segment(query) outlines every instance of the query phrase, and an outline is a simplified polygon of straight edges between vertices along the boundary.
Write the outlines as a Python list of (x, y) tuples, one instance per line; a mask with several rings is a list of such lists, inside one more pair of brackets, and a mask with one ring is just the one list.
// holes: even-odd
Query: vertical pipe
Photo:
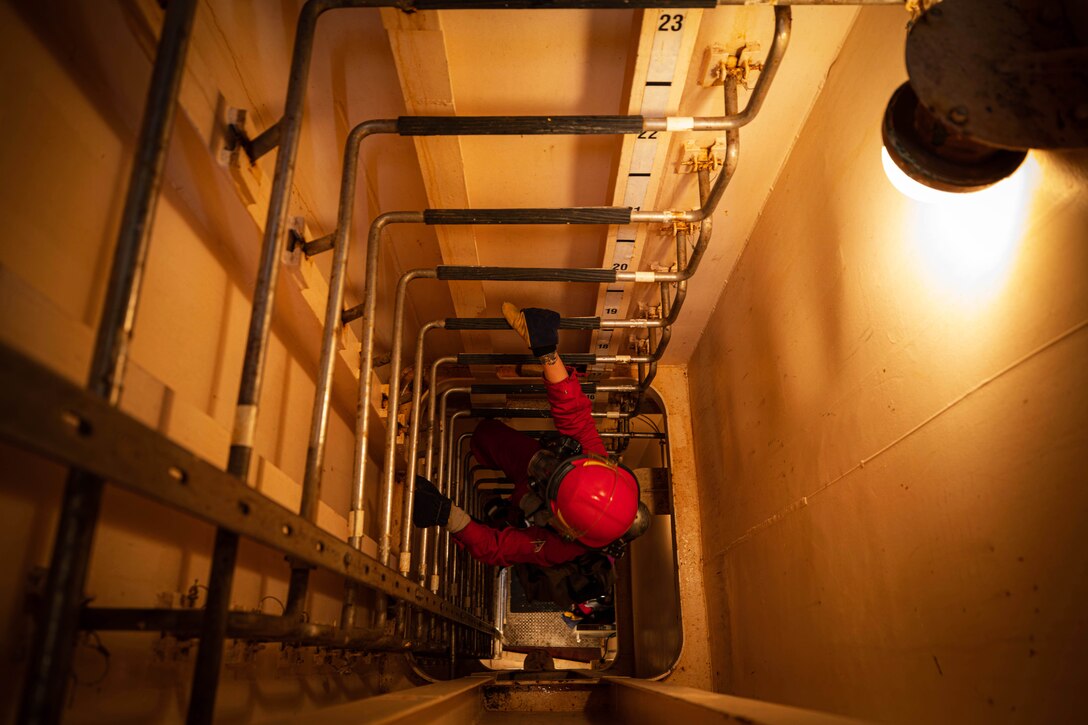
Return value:
[(511, 574), (510, 568), (504, 567), (499, 570), (495, 587), (494, 606), (494, 621), (495, 627), (498, 631), (498, 637), (493, 640), (493, 650), (497, 656), (501, 644), (504, 632), (506, 603), (508, 598), (507, 593), (509, 581)]
[(369, 229), (365, 274), (365, 289), (363, 306), (359, 395), (357, 407), (356, 433), (354, 457), (351, 508), (349, 512), (349, 543), (358, 550), (362, 546), (364, 526), (365, 476), (368, 446), (370, 398), (372, 394), (372, 381), (373, 361), (379, 254), (383, 229), (389, 224), (402, 223), (423, 223), (423, 212), (386, 212), (375, 218)]
[[(333, 241), (333, 254), (324, 324), (301, 497), (300, 515), (311, 522), (316, 520), (327, 436), (330, 402), (336, 351), (342, 326), (341, 321), (346, 273), (357, 178), (359, 149), (363, 140), (372, 133), (395, 133), (396, 121), (380, 120), (365, 122), (354, 127), (349, 134), (344, 151), (337, 223)], [(285, 611), (285, 616), (298, 617), (304, 605), (308, 588), (310, 566), (293, 566)]]
[[(160, 189), (196, 6), (195, 0), (175, 0), (167, 7), (156, 53), (110, 273), (110, 277), (91, 362), (88, 390), (116, 405), (119, 399), (140, 292), (149, 239)], [(73, 469), (67, 478), (37, 631), (31, 648), (18, 716), (20, 723), (57, 723), (64, 704), (80, 608), (104, 483), (102, 479)]]
[(347, 263), (356, 189), (360, 145), (367, 136), (377, 133), (396, 133), (396, 122), (391, 120), (367, 121), (354, 127), (346, 142), (343, 161), (337, 224), (333, 242), (334, 254), (331, 269), (328, 298), (324, 322), (324, 330), (312, 416), (300, 514), (310, 520), (314, 520), (318, 503), (327, 431), (332, 382), (338, 337), (340, 331)]
[[(737, 116), (735, 104), (732, 108), (726, 106), (726, 116), (736, 120), (727, 130), (734, 131), (752, 119), (759, 111), (776, 74), (790, 41), (792, 26), (792, 12), (789, 7), (778, 6), (774, 7), (775, 25), (774, 37), (755, 88), (749, 98), (743, 114)], [(722, 173), (703, 199), (700, 209), (685, 213), (683, 217), (685, 221), (698, 221), (713, 214), (729, 180), (729, 176)], [(727, 103), (730, 95), (730, 83), (734, 84), (733, 93), (735, 98), (735, 79), (727, 75), (725, 84)]]
[(426, 447), (425, 476), (429, 478), (435, 470), (434, 465), (434, 441), (436, 429), (436, 400), (440, 397), (438, 393), (438, 368), (444, 365), (457, 363), (457, 358), (453, 356), (438, 358), (432, 363), (429, 390), (428, 423), (428, 434)]
[[(448, 499), (464, 509), (460, 488), (457, 483), (457, 468), (454, 458), (454, 433), (457, 429), (457, 419), (467, 415), (465, 410), (457, 410), (448, 420), (443, 430), (442, 458), (438, 468), (443, 472)], [(450, 543), (447, 531), (446, 541), (447, 576), (449, 600), (458, 606), (463, 606), (458, 596), (463, 585), (462, 550)], [(449, 393), (469, 392), (469, 388), (450, 388), (442, 394), (444, 404)], [(443, 405), (443, 412), (447, 408)]]
[[(403, 274), (398, 282), (395, 299), (388, 401), (388, 411), (385, 450), (385, 462), (380, 502), (379, 541), (379, 563), (388, 567), (391, 549), (392, 507), (397, 466), (396, 451), (396, 441), (398, 429), (398, 414), (400, 399), (400, 376), (402, 365), (403, 329), (408, 286), (412, 280), (419, 278), (436, 278), (436, 270), (415, 269)], [(410, 533), (410, 520), (411, 500), (414, 489), (413, 482), (406, 478), (403, 495), (408, 507), (409, 517), (401, 521), (402, 530)], [(378, 607), (378, 626), (384, 626), (387, 613), (384, 596), (379, 596)], [(400, 557), (400, 569), (410, 568), (410, 551), (402, 551)], [(404, 615), (404, 607), (397, 607), (398, 617)]]
[(456, 678), (456, 657), (458, 634), (459, 628), (456, 626), (451, 627), (450, 642), (449, 646), (450, 650), (449, 675), (449, 679), (452, 680)]
[[(438, 459), (436, 471), (437, 484), (444, 495), (453, 501), (455, 497), (455, 492), (452, 487), (447, 473), (446, 456), (447, 426), (446, 413), (448, 402), (448, 396), (453, 387), (443, 392), (440, 398), (437, 435), (439, 439), (438, 446)], [(446, 599), (452, 601), (450, 592), (453, 585), (454, 568), (450, 556), (451, 549), (449, 532), (443, 527), (439, 532), (440, 588), (443, 595)]]
[[(482, 596), (484, 588), (485, 574), (487, 567), (480, 561), (473, 560), (474, 571), (472, 596), (476, 615), (480, 617), (484, 617), (484, 613)], [(479, 518), (483, 516), (483, 502), (479, 496), (476, 496), (471, 499), (474, 505), (474, 515)], [(470, 450), (466, 456), (466, 464), (468, 464), (472, 455)], [(466, 486), (470, 485), (472, 481), (469, 480)]]
[[(395, 300), (388, 400), (388, 423), (386, 433), (385, 462), (380, 514), (379, 559), (381, 564), (388, 566), (391, 548), (392, 509), (397, 462), (396, 458), (397, 418), (400, 401), (400, 375), (402, 367), (405, 314), (408, 286), (415, 279), (436, 277), (435, 269), (414, 269), (403, 274), (397, 284)], [(414, 486), (406, 481), (403, 494), (406, 508), (409, 513), (408, 518), (402, 520), (402, 530), (410, 532), (409, 522)], [(399, 569), (406, 574), (410, 564), (410, 551), (401, 551)]]
[[(460, 475), (465, 491), (465, 497), (472, 515), (476, 518), (481, 518), (481, 503), (478, 496), (473, 495), (474, 491), (473, 482), (467, 472), (470, 465), (471, 452), (464, 452), (464, 442), (470, 435), (466, 434), (459, 438), (458, 444), (459, 456), (463, 458)], [(481, 563), (473, 558), (470, 558), (470, 573), (469, 588), (470, 596), (474, 601), (480, 588)]]
[[(710, 183), (709, 172), (704, 169), (698, 172), (700, 202), (705, 207), (710, 207), (712, 196), (716, 204), (732, 179), (739, 162), (739, 129), (734, 128), (726, 130), (726, 148), (722, 168), (713, 185)], [(677, 268), (684, 270), (686, 277), (690, 278), (695, 272), (708, 245), (712, 231), (712, 214), (708, 214), (700, 220), (699, 237), (688, 263)], [(723, 86), (724, 102), (726, 114), (735, 114), (738, 106), (738, 91), (736, 78), (727, 75)]]
[[(458, 388), (454, 387), (446, 390), (440, 396), (437, 427), (437, 435), (439, 444), (437, 473), (436, 477), (437, 485), (444, 494), (452, 500), (455, 494), (450, 486), (446, 470), (446, 412), (449, 394), (457, 392), (469, 392), (470, 388), (464, 387)], [(439, 530), (438, 543), (437, 570), (439, 574), (439, 584), (448, 598), (451, 578), (449, 553), (449, 532), (444, 527)]]
[[(461, 498), (464, 510), (471, 516), (478, 519), (479, 515), (478, 502), (476, 497), (472, 495), (473, 491), (472, 482), (467, 474), (470, 454), (466, 455), (464, 448), (465, 441), (471, 437), (471, 433), (464, 433), (459, 436), (454, 447), (456, 451), (456, 459), (458, 463), (458, 487), (461, 492)], [(465, 557), (468, 564), (465, 580), (465, 587), (469, 593), (475, 590), (477, 567), (477, 562), (470, 557)]]
[[(323, 3), (308, 2), (301, 11), (296, 31), (283, 118), (279, 122), (281, 134), (258, 268), (227, 470), (231, 474), (244, 481), (248, 475), (255, 438), (257, 417), (281, 251), (287, 235), (286, 222), (301, 125), (306, 85), (317, 19), (325, 8)], [(220, 528), (216, 534), (205, 612), (197, 654), (187, 721), (191, 725), (212, 721), (238, 544), (238, 535)]]
[[(434, 448), (436, 429), (436, 410), (438, 394), (438, 368), (443, 365), (455, 363), (458, 358), (451, 356), (435, 359), (431, 365), (428, 401), (428, 424), (424, 476), (430, 480), (434, 469)], [(440, 529), (434, 536), (431, 553), (428, 557), (430, 561), (430, 579), (428, 586), (432, 592), (437, 593), (439, 588), (440, 579), (439, 554), (448, 539), (448, 533)], [(441, 488), (441, 481), (436, 479), (435, 483)]]
[[(466, 502), (465, 491), (459, 468), (456, 464), (454, 439), (457, 419), (468, 416), (468, 410), (458, 410), (450, 416), (447, 432), (448, 439), (446, 448), (447, 456), (446, 473), (451, 494), (451, 499), (464, 510), (468, 511), (469, 507)], [(450, 551), (454, 553), (455, 572), (451, 569), (450, 580), (451, 584), (452, 600), (459, 607), (466, 608), (464, 602), (464, 594), (467, 583), (470, 558), (466, 550), (456, 547), (451, 547)], [(470, 391), (469, 387), (461, 390)]]
[[(365, 287), (363, 307), (359, 391), (357, 406), (351, 501), (348, 519), (349, 531), (348, 540), (350, 545), (361, 550), (365, 531), (365, 475), (368, 456), (370, 409), (374, 355), (375, 315), (377, 300), (377, 287), (379, 256), (383, 230), (388, 224), (401, 223), (423, 223), (423, 212), (386, 212), (373, 219), (369, 229), (365, 269)], [(345, 597), (341, 614), (341, 627), (354, 627), (356, 596), (353, 583), (349, 582), (345, 585)], [(379, 616), (384, 623), (384, 608), (379, 600)], [(391, 466), (394, 461), (390, 460), (385, 463)]]
[[(419, 451), (419, 431), (421, 415), (424, 349), (426, 335), (431, 329), (444, 328), (445, 322), (440, 319), (426, 323), (418, 332), (414, 365), (415, 374), (413, 383), (412, 413), (410, 422), (408, 459), (412, 474), (416, 474)], [(420, 529), (418, 567), (417, 575), (420, 583), (425, 586), (427, 569), (429, 529)], [(411, 503), (406, 503), (404, 510), (404, 520), (409, 521), (411, 516)], [(402, 537), (402, 551), (406, 549)], [(414, 486), (414, 481), (410, 480), (409, 484)], [(429, 470), (423, 476), (429, 476)]]

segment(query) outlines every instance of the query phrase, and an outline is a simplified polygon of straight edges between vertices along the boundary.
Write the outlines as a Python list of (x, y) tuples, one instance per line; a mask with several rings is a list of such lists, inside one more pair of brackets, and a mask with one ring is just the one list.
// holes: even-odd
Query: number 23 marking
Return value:
[(664, 14), (660, 16), (660, 23), (658, 27), (658, 31), (681, 31), (684, 15), (680, 14), (673, 15), (669, 14)]

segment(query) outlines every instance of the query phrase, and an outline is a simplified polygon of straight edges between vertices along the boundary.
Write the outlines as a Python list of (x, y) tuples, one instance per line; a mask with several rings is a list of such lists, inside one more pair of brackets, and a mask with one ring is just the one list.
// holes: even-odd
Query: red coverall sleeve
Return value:
[(568, 376), (564, 381), (557, 383), (546, 382), (547, 396), (555, 426), (560, 433), (573, 437), (581, 443), (584, 452), (605, 456), (607, 452), (597, 431), (595, 423), (591, 415), (592, 404), (582, 391), (574, 369), (567, 367)]
[(508, 528), (500, 530), (472, 521), (466, 527), (451, 536), (477, 560), (489, 565), (500, 566), (522, 563), (531, 563), (545, 568), (572, 560), (588, 550), (580, 544), (566, 541), (549, 529), (538, 527), (524, 529)]

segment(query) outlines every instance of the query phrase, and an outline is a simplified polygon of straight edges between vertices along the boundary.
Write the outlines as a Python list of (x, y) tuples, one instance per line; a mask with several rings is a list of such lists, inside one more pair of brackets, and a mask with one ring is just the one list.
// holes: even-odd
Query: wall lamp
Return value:
[[(882, 136), (888, 159), (909, 178), (938, 191), (962, 193), (983, 189), (1014, 173), (1031, 149), (1068, 149), (1088, 146), (1088, 2), (1081, 0), (922, 0), (923, 12), (911, 23), (906, 44), (906, 62), (909, 79), (893, 93), (883, 117)], [(884, 164), (890, 176), (895, 171)]]

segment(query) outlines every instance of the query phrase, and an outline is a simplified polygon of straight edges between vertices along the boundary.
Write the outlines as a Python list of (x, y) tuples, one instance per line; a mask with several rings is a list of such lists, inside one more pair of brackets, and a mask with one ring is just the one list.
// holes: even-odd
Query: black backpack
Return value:
[(513, 567), (527, 598), (531, 601), (551, 601), (564, 608), (596, 598), (611, 595), (615, 580), (615, 574), (609, 558), (601, 552), (590, 551), (569, 562), (546, 568), (530, 564), (518, 564)]

